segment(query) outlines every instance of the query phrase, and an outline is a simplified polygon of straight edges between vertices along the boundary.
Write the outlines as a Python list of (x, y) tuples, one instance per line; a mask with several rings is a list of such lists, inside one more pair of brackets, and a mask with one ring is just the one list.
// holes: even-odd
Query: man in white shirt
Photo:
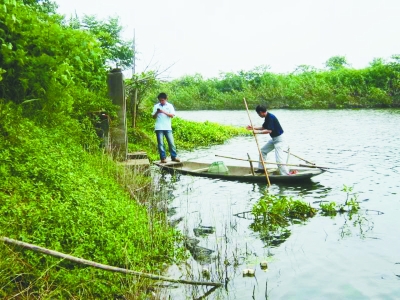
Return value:
[(166, 163), (166, 154), (164, 144), (164, 135), (167, 141), (172, 161), (179, 162), (181, 161), (177, 157), (176, 148), (173, 137), (172, 131), (171, 120), (175, 115), (175, 110), (172, 104), (168, 103), (167, 100), (168, 98), (166, 93), (160, 93), (158, 96), (159, 103), (154, 105), (152, 114), (154, 119), (156, 119), (155, 126), (155, 132), (157, 137), (158, 149), (160, 157), (161, 163)]

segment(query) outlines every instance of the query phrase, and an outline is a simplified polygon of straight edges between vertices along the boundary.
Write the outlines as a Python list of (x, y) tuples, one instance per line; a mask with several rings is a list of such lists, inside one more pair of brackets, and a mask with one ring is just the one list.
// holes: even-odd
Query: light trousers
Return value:
[[(266, 161), (267, 155), (270, 152), (275, 149), (275, 158), (277, 163), (286, 163), (285, 160), (286, 156), (284, 152), (286, 146), (283, 138), (281, 134), (280, 136), (273, 138), (272, 138), (260, 149), (263, 157), (264, 161)], [(279, 169), (281, 175), (289, 175), (289, 170), (286, 166), (282, 165), (278, 165), (278, 169)], [(258, 167), (259, 169), (263, 169), (263, 166), (261, 162), (261, 157), (260, 160)], [(265, 166), (268, 167), (268, 165)]]

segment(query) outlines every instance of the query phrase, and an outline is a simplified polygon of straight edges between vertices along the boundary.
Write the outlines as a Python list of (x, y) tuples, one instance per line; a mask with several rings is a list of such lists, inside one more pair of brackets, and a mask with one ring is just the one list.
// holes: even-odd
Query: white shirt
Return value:
[[(172, 130), (171, 121), (172, 118), (163, 113), (158, 113), (157, 116), (155, 124), (155, 130)], [(167, 112), (171, 114), (175, 115), (175, 110), (172, 104), (171, 104), (167, 102), (163, 106), (159, 103), (158, 103), (154, 105), (152, 114), (153, 116), (156, 112), (158, 108)]]

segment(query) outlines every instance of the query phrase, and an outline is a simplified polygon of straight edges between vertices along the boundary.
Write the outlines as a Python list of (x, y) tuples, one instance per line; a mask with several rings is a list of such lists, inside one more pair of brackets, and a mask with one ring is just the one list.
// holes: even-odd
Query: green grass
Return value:
[[(197, 148), (223, 144), (231, 138), (237, 136), (246, 135), (250, 135), (251, 132), (243, 128), (228, 126), (206, 121), (207, 122), (197, 122), (184, 120), (177, 117), (172, 120), (172, 126), (174, 139), (178, 152), (181, 150), (191, 151)], [(154, 132), (154, 120), (149, 113), (142, 113), (139, 118), (138, 124), (136, 129), (128, 128), (129, 148), (130, 151), (146, 151), (151, 160), (158, 160), (159, 156), (157, 150), (157, 145), (156, 136)]]
[[(96, 150), (97, 137), (88, 135), (77, 121), (67, 120), (57, 126), (47, 126), (22, 117), (18, 109), (10, 105), (0, 104), (0, 178), (0, 235), (26, 242), (104, 264), (146, 272), (160, 272), (162, 266), (184, 257), (184, 252), (175, 249), (181, 238), (180, 234), (166, 224), (166, 217), (161, 213), (152, 209), (151, 203), (160, 200), (151, 192), (140, 192), (140, 187), (152, 184), (150, 178), (144, 175), (134, 176), (102, 153)], [(128, 297), (135, 298), (141, 293), (142, 281), (125, 275), (98, 270), (5, 244), (0, 243), (0, 297), (35, 298), (75, 298), (79, 299)]]

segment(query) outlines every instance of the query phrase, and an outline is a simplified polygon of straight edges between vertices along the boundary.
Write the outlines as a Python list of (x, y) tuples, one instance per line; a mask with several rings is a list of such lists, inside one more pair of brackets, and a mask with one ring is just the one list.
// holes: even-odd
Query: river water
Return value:
[[(272, 184), (269, 189), (266, 184), (234, 182), (187, 176), (164, 177), (169, 183), (171, 199), (170, 207), (175, 213), (172, 218), (184, 217), (178, 227), (185, 234), (198, 240), (200, 246), (213, 251), (211, 259), (190, 259), (186, 266), (170, 270), (171, 277), (179, 275), (194, 280), (208, 280), (201, 275), (203, 267), (210, 271), (210, 281), (224, 282), (225, 286), (207, 295), (208, 299), (400, 299), (400, 140), (400, 110), (272, 110), (283, 126), (285, 139), (290, 146), (290, 152), (322, 166), (344, 169), (324, 173), (314, 178), (309, 184), (285, 186)], [(359, 197), (361, 210), (351, 218), (346, 214), (330, 217), (318, 215), (301, 224), (294, 224), (289, 227), (291, 235), (279, 245), (272, 246), (262, 241), (258, 233), (249, 228), (253, 221), (248, 214), (241, 217), (238, 213), (249, 211), (268, 189), (268, 193), (288, 195), (302, 199), (318, 209), (320, 201), (346, 202), (347, 194), (341, 190), (345, 186), (353, 188), (351, 197)], [(254, 160), (259, 156), (254, 136), (233, 138), (223, 145), (178, 154), (182, 159), (205, 162), (224, 161), (226, 165), (247, 165), (247, 162), (222, 158), (214, 155), (247, 158), (248, 153)], [(244, 127), (249, 124), (249, 117), (245, 111), (182, 111), (177, 113), (181, 118), (200, 122), (209, 121), (227, 125)], [(210, 288), (184, 286), (168, 291), (171, 299), (200, 299)], [(197, 236), (193, 230), (200, 226), (211, 226), (216, 229), (214, 233)], [(252, 110), (250, 114), (254, 125), (261, 125), (263, 120)], [(255, 269), (255, 277), (243, 277), (242, 271), (247, 268)], [(257, 135), (261, 146), (270, 138), (266, 135)], [(261, 261), (268, 261), (268, 270), (261, 270), (259, 265)], [(289, 163), (303, 163), (291, 156)], [(273, 152), (266, 160), (274, 161)]]

